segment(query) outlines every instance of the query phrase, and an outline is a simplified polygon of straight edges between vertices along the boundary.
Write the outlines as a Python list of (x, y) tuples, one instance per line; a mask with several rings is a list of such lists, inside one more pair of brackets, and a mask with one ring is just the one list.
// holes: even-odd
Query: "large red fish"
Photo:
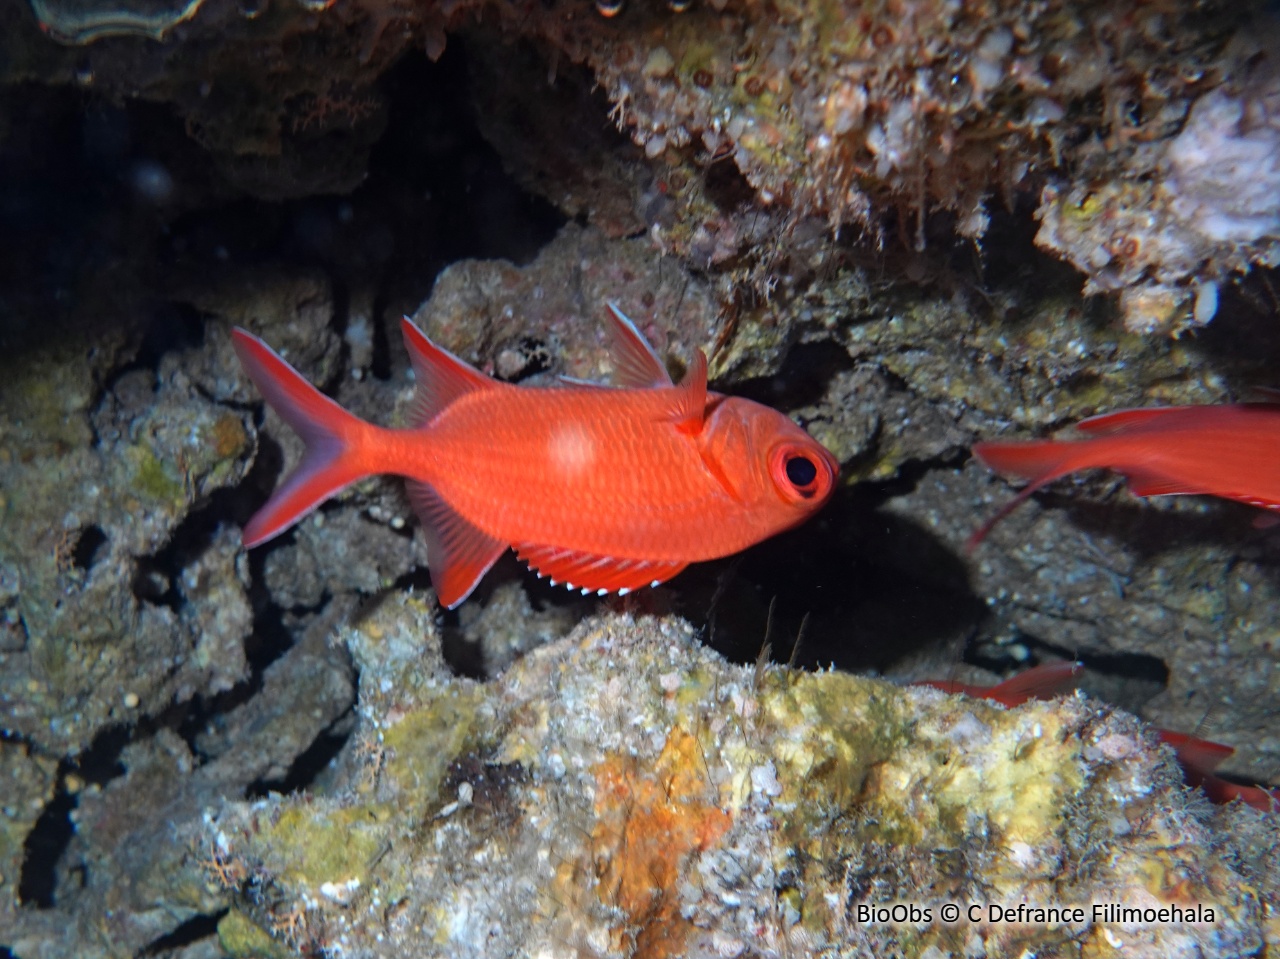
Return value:
[(783, 414), (757, 403), (707, 391), (707, 359), (700, 350), (683, 382), (675, 386), (662, 362), (629, 319), (610, 303), (610, 327), (618, 389), (577, 383), (539, 390), (497, 382), (436, 345), (406, 318), (401, 326), (418, 382), (413, 428), (388, 430), (357, 418), (320, 393), (259, 339), (239, 328), (233, 332), (234, 347), (244, 368), (271, 407), (305, 440), (306, 452), (293, 472), (245, 527), (242, 541), (250, 548), (282, 533), (344, 487), (369, 475), (388, 473), (406, 477), (409, 498), (425, 529), (432, 580), (441, 603), (450, 609), (462, 602), (509, 545), (538, 573), (585, 593), (624, 592), (670, 579), (690, 563), (730, 555), (806, 520), (827, 500), (836, 483), (839, 465), (830, 453)]
[(985, 464), (1000, 472), (1026, 477), (1031, 482), (968, 540), (970, 548), (982, 540), (993, 526), (1027, 497), (1054, 479), (1086, 468), (1108, 468), (1126, 476), (1135, 495), (1209, 494), (1272, 510), (1280, 510), (1280, 401), (1268, 390), (1269, 401), (1234, 405), (1174, 407), (1124, 410), (1084, 420), (1075, 427), (1090, 437), (1079, 441), (980, 442), (973, 447), (974, 454)]

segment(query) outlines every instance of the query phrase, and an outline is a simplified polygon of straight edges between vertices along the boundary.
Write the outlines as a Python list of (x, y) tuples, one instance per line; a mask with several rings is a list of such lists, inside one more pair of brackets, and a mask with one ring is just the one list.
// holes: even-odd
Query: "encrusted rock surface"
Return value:
[[(202, 829), (207, 879), (229, 896), (223, 946), (245, 956), (244, 919), (297, 948), (347, 956), (631, 955), (636, 956), (906, 954), (965, 951), (974, 955), (1107, 955), (1123, 941), (1125, 955), (1250, 955), (1267, 943), (1274, 878), (1266, 875), (1265, 851), (1214, 831), (1212, 821), (1239, 819), (1272, 834), (1276, 823), (1249, 809), (1215, 813), (1181, 787), (1176, 766), (1133, 719), (1080, 696), (1006, 711), (982, 702), (838, 674), (730, 665), (701, 645), (683, 621), (613, 614), (586, 620), (566, 639), (532, 652), (488, 686), (444, 673), (429, 606), (401, 596), (342, 633), (361, 672), (360, 724), (339, 785), (330, 795), (223, 804)], [(1084, 904), (1087, 922), (1034, 924), (859, 921), (858, 906), (911, 901), (936, 916), (944, 903)], [(1212, 906), (1213, 922), (1123, 925), (1093, 918), (1092, 904)]]

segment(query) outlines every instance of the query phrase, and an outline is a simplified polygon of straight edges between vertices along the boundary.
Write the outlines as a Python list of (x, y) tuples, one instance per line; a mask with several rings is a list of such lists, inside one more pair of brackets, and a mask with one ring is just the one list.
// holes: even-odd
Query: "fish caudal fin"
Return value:
[(965, 550), (970, 551), (983, 541), (994, 526), (1035, 492), (1052, 481), (1081, 467), (1076, 460), (1080, 444), (1046, 440), (1026, 442), (978, 442), (973, 448), (974, 455), (987, 466), (999, 472), (1029, 478), (1030, 482), (1008, 503), (1003, 506), (966, 541)]
[(242, 538), (245, 547), (254, 547), (283, 533), (343, 488), (375, 471), (365, 468), (351, 450), (350, 438), (371, 427), (320, 392), (261, 340), (243, 329), (237, 328), (232, 331), (233, 345), (242, 366), (269, 405), (306, 443), (305, 454), (292, 472), (244, 527)]

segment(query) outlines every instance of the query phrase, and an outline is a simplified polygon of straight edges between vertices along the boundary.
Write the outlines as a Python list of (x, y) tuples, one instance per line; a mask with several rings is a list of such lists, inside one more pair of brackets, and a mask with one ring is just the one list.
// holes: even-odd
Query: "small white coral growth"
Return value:
[(1244, 273), (1255, 265), (1272, 266), (1280, 262), (1280, 54), (1280, 27), (1267, 26), (1236, 38), (1223, 58), (1239, 66), (1229, 81), (1200, 97), (1193, 105), (1181, 130), (1167, 141), (1135, 154), (1127, 174), (1114, 180), (1064, 190), (1062, 183), (1051, 183), (1042, 195), (1038, 244), (1070, 260), (1086, 273), (1085, 293), (1118, 292), (1127, 327), (1135, 331), (1174, 330), (1211, 321), (1218, 307), (1218, 284), (1232, 273)]
[(1280, 83), (1273, 82), (1268, 88), (1256, 89), (1238, 97), (1217, 89), (1197, 101), (1181, 134), (1173, 141), (1168, 152), (1169, 173), (1165, 183), (1173, 213), (1210, 241), (1245, 245), (1267, 238), (1280, 238)]

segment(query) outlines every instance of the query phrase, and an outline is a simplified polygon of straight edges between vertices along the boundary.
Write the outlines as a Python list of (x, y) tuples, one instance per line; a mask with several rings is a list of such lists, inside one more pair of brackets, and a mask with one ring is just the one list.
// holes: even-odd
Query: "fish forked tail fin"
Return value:
[(1054, 480), (1079, 468), (1076, 458), (1081, 444), (1048, 440), (1023, 442), (980, 442), (974, 445), (973, 453), (983, 463), (997, 472), (1025, 477), (1031, 480), (1013, 499), (1002, 507), (967, 539), (964, 548), (969, 553), (986, 538), (992, 528), (1035, 492)]
[(243, 546), (251, 548), (280, 535), (346, 486), (374, 472), (364, 467), (352, 449), (350, 440), (370, 426), (316, 389), (259, 338), (238, 327), (232, 331), (233, 346), (242, 366), (269, 405), (306, 443), (304, 455), (291, 473), (242, 529)]

